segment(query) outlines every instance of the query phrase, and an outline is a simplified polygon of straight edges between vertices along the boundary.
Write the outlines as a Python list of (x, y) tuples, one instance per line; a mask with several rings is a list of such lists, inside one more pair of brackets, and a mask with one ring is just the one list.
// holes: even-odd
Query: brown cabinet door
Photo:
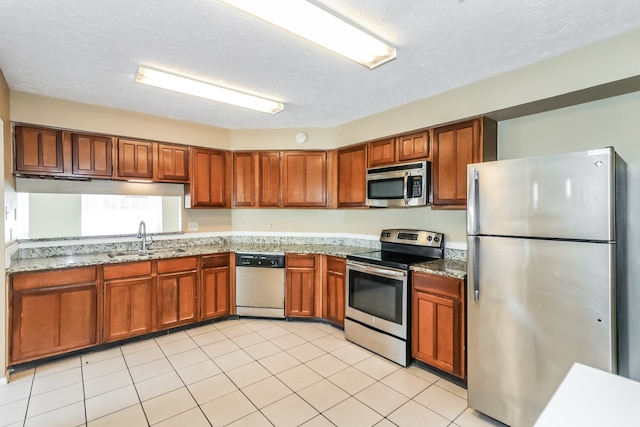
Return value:
[(230, 294), (229, 290), (230, 282), (230, 266), (222, 266), (224, 267), (211, 268), (202, 270), (202, 320), (210, 319), (228, 315), (230, 314)]
[(242, 207), (256, 207), (256, 185), (257, 181), (256, 170), (256, 163), (257, 153), (237, 152), (233, 154), (233, 206)]
[(220, 150), (198, 149), (192, 149), (192, 167), (190, 185), (190, 203), (191, 207), (230, 207), (230, 202), (228, 195), (232, 189), (227, 182), (226, 175), (227, 153)]
[(165, 182), (172, 182), (187, 183), (189, 180), (189, 162), (188, 147), (176, 145), (157, 143), (157, 172), (154, 181)]
[(366, 171), (367, 145), (361, 145), (359, 146), (341, 150), (338, 150), (338, 207), (360, 207), (365, 206), (366, 200)]
[(327, 152), (315, 152), (291, 151), (284, 153), (283, 158), (283, 187), (282, 185), (283, 206), (288, 207), (325, 207), (327, 202), (327, 185), (326, 172)]
[(315, 255), (288, 254), (286, 257), (286, 290), (285, 313), (287, 316), (298, 317), (311, 317), (315, 316), (316, 278), (315, 269)]
[(153, 142), (120, 139), (118, 141), (118, 176), (123, 178), (144, 179), (152, 180), (153, 176)]
[(12, 332), (11, 355), (12, 363), (18, 363), (79, 349), (97, 344), (97, 286), (95, 282), (90, 283), (31, 289), (13, 292), (12, 301)]
[(259, 206), (264, 207), (276, 207), (280, 206), (280, 152), (259, 152), (259, 170), (258, 174), (259, 188), (258, 192), (259, 198)]
[(15, 173), (37, 174), (41, 173), (48, 174), (54, 174), (63, 173), (64, 169), (63, 152), (63, 144), (61, 132), (56, 130), (15, 126), (15, 150), (16, 156)]
[(433, 205), (457, 205), (462, 208), (466, 206), (467, 198), (466, 189), (467, 181), (466, 176), (468, 164), (481, 161), (479, 154), (479, 120), (470, 121), (440, 128), (434, 130), (433, 191)]
[(419, 133), (401, 136), (396, 138), (397, 146), (397, 153), (398, 161), (402, 162), (421, 159), (420, 160), (428, 159), (430, 154), (430, 145), (429, 132), (425, 131)]
[(323, 317), (333, 323), (343, 327), (345, 315), (345, 298), (346, 300), (345, 289), (346, 265), (345, 259), (331, 256), (327, 256), (327, 266), (325, 278), (324, 304)]
[(465, 358), (464, 281), (459, 279), (421, 273), (413, 273), (412, 322), (412, 353), (413, 357), (442, 370), (463, 378), (465, 374)]
[(197, 294), (197, 272), (188, 272), (158, 275), (157, 280), (157, 303), (158, 329), (163, 329), (190, 323), (196, 320), (197, 314), (197, 304), (196, 300)]
[(72, 149), (72, 172), (74, 175), (83, 176), (105, 178), (113, 178), (113, 140), (111, 137), (77, 134), (75, 133), (71, 135)]
[(391, 164), (396, 161), (396, 154), (395, 139), (394, 137), (368, 143), (368, 167), (375, 167)]
[(150, 277), (140, 277), (127, 279), (115, 280), (105, 282), (104, 313), (104, 342), (110, 342), (145, 334), (153, 331), (152, 311), (153, 299), (152, 293), (154, 280)]

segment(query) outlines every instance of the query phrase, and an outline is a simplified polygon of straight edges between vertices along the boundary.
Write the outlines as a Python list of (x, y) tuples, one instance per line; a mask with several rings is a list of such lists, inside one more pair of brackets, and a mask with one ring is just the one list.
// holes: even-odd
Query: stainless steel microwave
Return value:
[(423, 206), (429, 204), (430, 182), (430, 162), (422, 161), (421, 162), (409, 163), (367, 169), (366, 180), (366, 205), (374, 207), (398, 207)]

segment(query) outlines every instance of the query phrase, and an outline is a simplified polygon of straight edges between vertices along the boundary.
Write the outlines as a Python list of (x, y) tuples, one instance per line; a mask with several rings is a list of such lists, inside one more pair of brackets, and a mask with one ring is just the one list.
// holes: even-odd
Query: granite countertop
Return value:
[(465, 279), (467, 274), (467, 266), (466, 261), (461, 260), (444, 258), (440, 260), (426, 262), (418, 264), (412, 265), (411, 268), (414, 271), (422, 272), (457, 278), (461, 279)]
[(24, 272), (77, 267), (162, 259), (230, 252), (258, 252), (262, 253), (275, 252), (312, 254), (323, 254), (342, 257), (352, 254), (370, 251), (372, 249), (363, 247), (336, 245), (256, 244), (223, 244), (221, 245), (205, 245), (174, 248), (150, 249), (144, 252), (140, 251), (125, 251), (63, 256), (52, 256), (46, 257), (14, 260), (6, 271), (8, 273)]

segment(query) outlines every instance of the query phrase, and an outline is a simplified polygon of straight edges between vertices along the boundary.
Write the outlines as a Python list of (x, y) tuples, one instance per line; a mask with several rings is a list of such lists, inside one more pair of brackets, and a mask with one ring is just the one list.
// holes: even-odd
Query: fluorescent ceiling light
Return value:
[(390, 61), (396, 57), (396, 49), (390, 46), (323, 9), (311, 3), (301, 0), (220, 0), (226, 3), (304, 38), (310, 41), (351, 59), (371, 69)]
[(278, 102), (252, 95), (236, 91), (231, 89), (205, 82), (195, 80), (185, 77), (139, 66), (138, 71), (135, 78), (135, 82), (140, 83), (208, 99), (233, 105), (266, 113), (275, 114), (283, 110), (284, 105)]

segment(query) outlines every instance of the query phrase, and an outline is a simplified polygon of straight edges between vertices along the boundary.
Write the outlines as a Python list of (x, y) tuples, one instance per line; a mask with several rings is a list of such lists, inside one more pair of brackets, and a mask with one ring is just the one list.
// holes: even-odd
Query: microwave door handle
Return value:
[(408, 190), (409, 180), (409, 176), (410, 176), (408, 172), (405, 172), (404, 181), (404, 186), (403, 184), (404, 189), (403, 193), (405, 205), (408, 206), (409, 204), (409, 197)]

